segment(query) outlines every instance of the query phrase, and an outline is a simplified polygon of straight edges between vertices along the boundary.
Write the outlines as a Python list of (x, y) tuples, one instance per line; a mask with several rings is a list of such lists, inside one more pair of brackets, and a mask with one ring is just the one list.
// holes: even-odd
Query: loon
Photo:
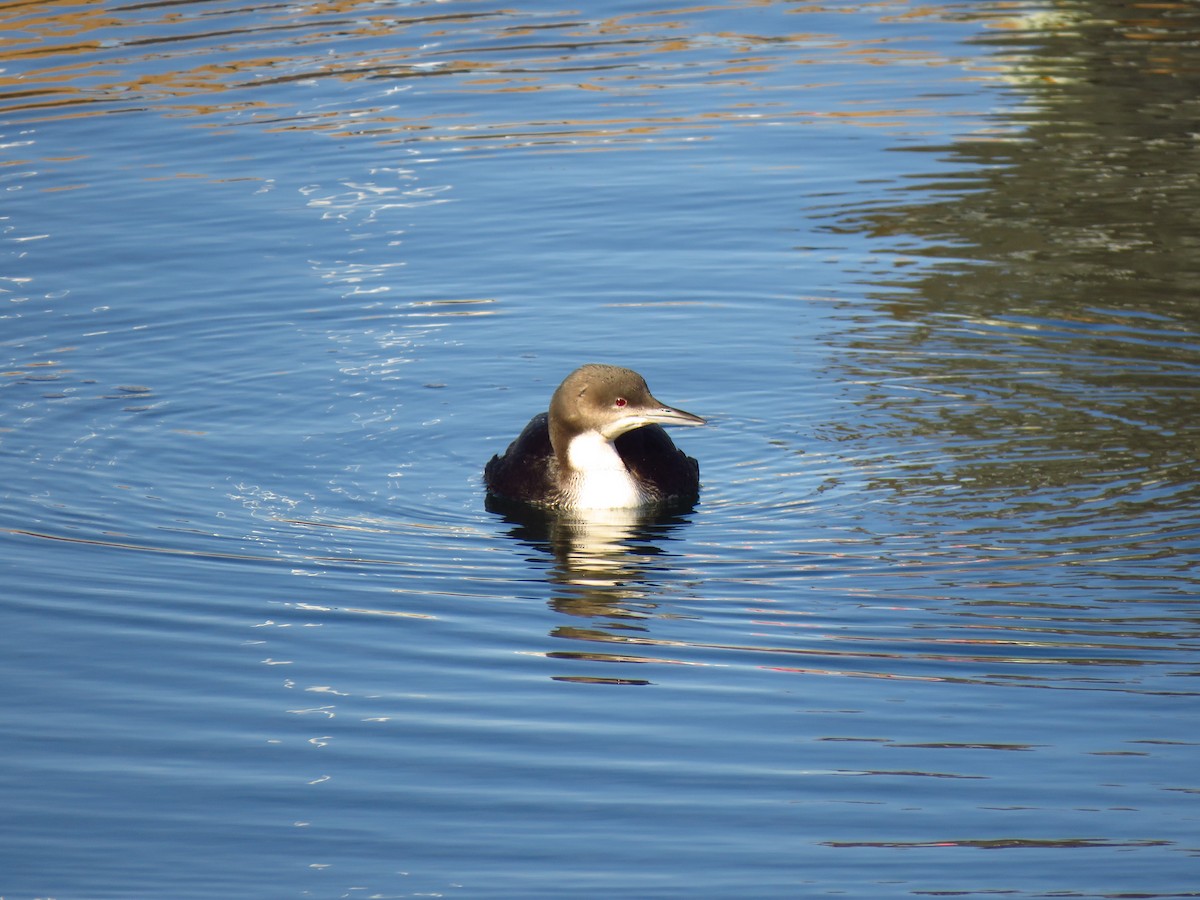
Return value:
[(569, 374), (552, 396), (548, 412), (536, 415), (501, 456), (493, 456), (484, 469), (484, 483), (492, 496), (554, 509), (571, 510), (633, 508), (672, 501), (695, 502), (699, 491), (699, 464), (676, 447), (661, 425), (704, 426), (705, 419), (662, 403), (652, 396), (643, 377), (630, 369), (589, 363)]

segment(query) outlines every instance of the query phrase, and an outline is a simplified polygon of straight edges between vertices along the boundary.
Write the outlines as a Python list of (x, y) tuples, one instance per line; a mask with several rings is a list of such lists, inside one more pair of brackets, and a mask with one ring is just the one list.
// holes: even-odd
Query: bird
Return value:
[(655, 400), (642, 376), (631, 369), (591, 362), (572, 371), (553, 393), (548, 411), (535, 416), (502, 455), (493, 456), (484, 469), (484, 483), (491, 496), (553, 510), (630, 509), (670, 503), (695, 503), (699, 493), (699, 464), (676, 447), (661, 425), (705, 426), (705, 419)]

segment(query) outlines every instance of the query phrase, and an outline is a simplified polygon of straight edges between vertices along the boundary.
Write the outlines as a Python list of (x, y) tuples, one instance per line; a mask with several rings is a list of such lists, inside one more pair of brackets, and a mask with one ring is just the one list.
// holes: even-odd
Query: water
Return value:
[[(1197, 323), (1196, 14), (1189, 6), (735, 3), (719, 7), (492, 8), (469, 2), (307, 6), (188, 3), (10, 7), (0, 85), (0, 353), (0, 627), (7, 712), (0, 733), (0, 897), (404, 897), (1200, 896), (1197, 833)], [(636, 367), (660, 398), (712, 420), (676, 437), (702, 463), (702, 503), (666, 521), (544, 522), (487, 510), (478, 475), (574, 365), (592, 359)]]

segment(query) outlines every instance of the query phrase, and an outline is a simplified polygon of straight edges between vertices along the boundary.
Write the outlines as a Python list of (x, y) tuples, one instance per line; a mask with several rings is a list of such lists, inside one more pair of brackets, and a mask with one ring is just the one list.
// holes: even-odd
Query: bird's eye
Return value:
[(615, 400), (615, 406), (619, 408), (623, 408), (627, 405), (627, 401), (624, 397), (620, 397)]

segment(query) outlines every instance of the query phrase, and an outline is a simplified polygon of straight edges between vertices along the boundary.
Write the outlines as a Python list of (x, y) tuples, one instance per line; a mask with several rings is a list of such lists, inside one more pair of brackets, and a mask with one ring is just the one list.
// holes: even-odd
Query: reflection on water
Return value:
[(569, 603), (562, 610), (569, 613), (570, 601), (578, 601), (582, 615), (588, 614), (590, 594), (606, 598), (601, 605), (647, 596), (644, 580), (659, 572), (678, 569), (680, 561), (664, 558), (665, 545), (676, 538), (675, 534), (691, 522), (690, 510), (652, 507), (641, 509), (602, 509), (568, 513), (541, 509), (489, 496), (486, 501), (488, 509), (502, 516), (513, 539), (553, 559), (555, 563), (548, 577)]
[[(576, 642), (622, 644), (620, 653), (594, 650), (555, 650), (537, 654), (550, 659), (584, 662), (635, 664), (689, 664), (682, 660), (646, 655), (645, 648), (668, 643), (651, 637), (655, 619), (660, 617), (670, 589), (667, 582), (689, 578), (689, 564), (683, 556), (669, 552), (671, 542), (680, 540), (692, 523), (691, 510), (675, 508), (603, 509), (571, 513), (540, 509), (488, 496), (487, 504), (490, 511), (503, 515), (512, 539), (554, 561), (545, 577), (551, 591), (548, 607), (558, 614), (592, 621), (591, 626), (554, 624), (550, 637)], [(553, 680), (591, 684), (649, 685), (651, 680), (623, 675), (610, 677), (591, 675), (552, 675)]]
[[(0, 48), (21, 66), (0, 77), (0, 110), (32, 118), (131, 113), (149, 108), (230, 125), (323, 131), (339, 137), (359, 136), (403, 142), (449, 141), (462, 151), (479, 141), (498, 147), (632, 144), (710, 137), (720, 125), (803, 124), (826, 116), (867, 125), (895, 124), (936, 116), (938, 109), (892, 108), (886, 92), (848, 107), (813, 97), (813, 107), (792, 108), (791, 94), (821, 89), (812, 72), (820, 65), (964, 66), (920, 31), (921, 13), (905, 15), (863, 42), (848, 43), (840, 37), (841, 15), (814, 7), (792, 24), (774, 4), (750, 2), (722, 6), (645, 9), (612, 15), (534, 6), (519, 10), (482, 10), (472, 3), (415, 2), (397, 10), (370, 0), (264, 9), (232, 3), (142, 3), (120, 7), (40, 5), (19, 10)], [(659, 90), (689, 96), (666, 105), (648, 94)], [(368, 93), (340, 99), (355, 82), (368, 82)], [(422, 95), (438, 90), (443, 101), (431, 112)], [(756, 112), (745, 104), (746, 93), (759, 94)], [(313, 91), (323, 81), (336, 82), (338, 87)], [(479, 104), (490, 96), (505, 102)]]
[(1200, 225), (1194, 214), (1200, 175), (1193, 161), (1198, 84), (1188, 68), (1200, 15), (1195, 6), (1167, 6), (1154, 13), (1103, 3), (1080, 7), (1067, 16), (1025, 19), (1029, 30), (996, 40), (1029, 102), (1012, 118), (1022, 129), (1007, 136), (962, 140), (933, 150), (963, 174), (956, 185), (940, 176), (913, 187), (914, 201), (851, 214), (841, 227), (864, 228), (905, 255), (933, 261), (910, 278), (889, 274), (876, 299), (893, 324), (874, 323), (855, 334), (853, 376), (862, 386), (857, 398), (884, 413), (898, 466), (878, 479), (882, 486), (930, 501), (922, 506), (934, 514), (987, 521), (976, 526), (1003, 534), (1037, 525), (1067, 554), (1083, 544), (1090, 559), (1162, 560), (1161, 576), (1168, 581), (1182, 575), (1181, 545), (1194, 546), (1200, 416), (1200, 304)]

